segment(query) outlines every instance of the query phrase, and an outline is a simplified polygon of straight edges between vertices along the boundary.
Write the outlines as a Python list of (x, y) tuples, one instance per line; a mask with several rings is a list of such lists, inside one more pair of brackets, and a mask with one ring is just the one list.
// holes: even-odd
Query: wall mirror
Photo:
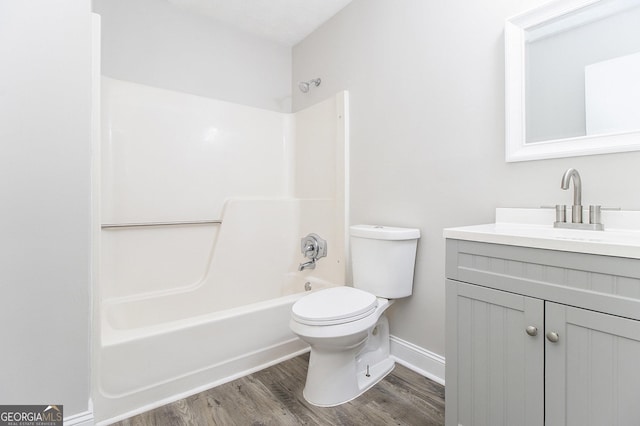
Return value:
[(511, 162), (640, 150), (640, 0), (556, 0), (507, 20), (505, 28), (506, 81), (506, 161)]

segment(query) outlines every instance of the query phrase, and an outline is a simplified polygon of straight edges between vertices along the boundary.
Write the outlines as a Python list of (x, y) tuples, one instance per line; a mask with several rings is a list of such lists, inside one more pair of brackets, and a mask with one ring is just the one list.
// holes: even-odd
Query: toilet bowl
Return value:
[[(304, 310), (312, 304), (293, 305), (290, 325), (292, 331), (312, 347), (307, 378), (303, 394), (306, 400), (315, 405), (325, 407), (338, 405), (349, 401), (360, 395), (380, 380), (393, 369), (394, 363), (389, 356), (388, 322), (383, 313), (391, 303), (388, 299), (377, 298), (369, 293), (350, 287), (343, 286), (324, 290), (304, 297), (305, 302), (330, 302), (330, 307), (335, 307), (335, 303), (345, 306), (344, 300), (356, 301), (359, 297), (360, 305), (351, 311), (345, 309), (339, 312), (343, 315), (328, 315), (326, 320), (318, 318), (319, 309)], [(329, 323), (322, 326), (322, 322)]]
[(389, 326), (385, 311), (393, 302), (389, 295), (395, 298), (408, 296), (412, 293), (413, 271), (419, 230), (359, 225), (351, 228), (354, 287), (341, 286), (314, 292), (298, 300), (292, 307), (290, 329), (311, 347), (307, 378), (303, 394), (306, 400), (316, 406), (327, 407), (342, 404), (359, 396), (391, 372), (395, 364), (389, 353)]

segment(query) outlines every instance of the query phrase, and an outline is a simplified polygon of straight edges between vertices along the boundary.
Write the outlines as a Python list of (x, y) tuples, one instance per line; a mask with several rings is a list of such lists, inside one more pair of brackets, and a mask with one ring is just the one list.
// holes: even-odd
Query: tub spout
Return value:
[(311, 260), (300, 264), (298, 270), (298, 271), (302, 271), (305, 269), (315, 269), (316, 264), (316, 260), (317, 259), (313, 258)]
[(315, 269), (317, 260), (327, 255), (327, 242), (317, 235), (312, 233), (301, 239), (301, 251), (305, 258), (310, 259), (309, 261), (299, 264), (298, 271), (302, 271), (305, 269)]

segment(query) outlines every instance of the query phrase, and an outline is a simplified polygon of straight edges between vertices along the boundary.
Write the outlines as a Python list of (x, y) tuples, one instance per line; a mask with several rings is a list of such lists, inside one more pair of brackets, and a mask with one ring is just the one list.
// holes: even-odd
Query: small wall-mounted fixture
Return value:
[(317, 79), (313, 79), (306, 82), (300, 82), (298, 86), (302, 93), (308, 93), (309, 89), (310, 89), (311, 85), (315, 85), (315, 87), (318, 87), (321, 83), (321, 79), (319, 78), (315, 78)]
[(308, 261), (300, 264), (298, 270), (301, 271), (305, 269), (315, 269), (316, 263), (319, 258), (326, 257), (327, 253), (327, 242), (316, 234), (311, 233), (301, 239), (301, 251), (306, 259), (311, 259)]

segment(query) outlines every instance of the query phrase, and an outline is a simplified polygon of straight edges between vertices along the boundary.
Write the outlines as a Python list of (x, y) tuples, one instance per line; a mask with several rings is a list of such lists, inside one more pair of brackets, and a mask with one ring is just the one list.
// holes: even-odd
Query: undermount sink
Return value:
[(444, 229), (444, 238), (538, 248), (632, 258), (640, 258), (640, 211), (602, 211), (602, 220), (605, 230), (601, 231), (554, 228), (555, 211), (551, 209), (537, 209), (497, 208), (496, 213), (496, 222), (488, 224)]

